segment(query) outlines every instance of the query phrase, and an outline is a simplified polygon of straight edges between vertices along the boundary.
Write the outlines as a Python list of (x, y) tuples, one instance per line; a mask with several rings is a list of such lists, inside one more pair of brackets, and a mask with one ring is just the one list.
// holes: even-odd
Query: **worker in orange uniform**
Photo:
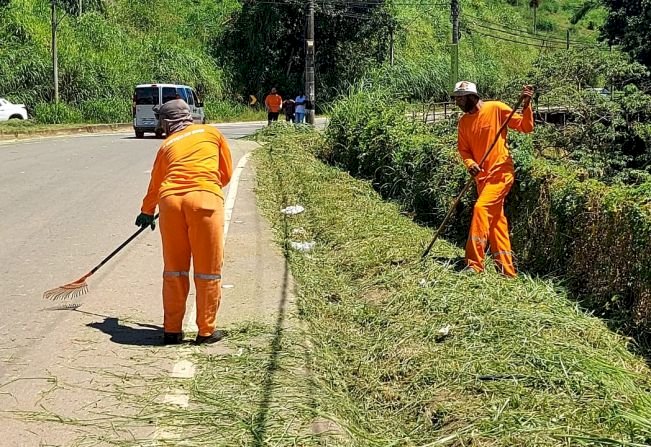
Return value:
[[(504, 210), (504, 202), (514, 182), (514, 164), (506, 145), (507, 129), (503, 131), (482, 166), (478, 164), (489, 149), (502, 125), (512, 111), (508, 105), (498, 101), (481, 101), (474, 83), (462, 81), (455, 85), (453, 96), (457, 105), (465, 112), (458, 123), (458, 150), (469, 173), (475, 178), (478, 194), (478, 199), (475, 205), (468, 239), (466, 245), (466, 265), (477, 272), (483, 271), (485, 254), (489, 246), (493, 258), (501, 273), (509, 277), (514, 277), (517, 273), (514, 265), (507, 220)], [(523, 110), (522, 114), (514, 114), (507, 127), (525, 133), (532, 132), (534, 125), (533, 113), (530, 103), (533, 93), (532, 86), (525, 86), (521, 94)]]
[(277, 121), (281, 110), (283, 101), (281, 96), (277, 94), (276, 88), (272, 88), (270, 93), (265, 99), (265, 106), (268, 113), (268, 125), (271, 125), (272, 121)]
[(182, 326), (190, 283), (189, 279), (190, 261), (192, 257), (196, 294), (196, 323), (199, 329), (195, 344), (218, 342), (223, 336), (222, 331), (216, 330), (216, 315), (221, 301), (221, 277), (223, 258), (224, 195), (222, 189), (230, 180), (232, 173), (232, 163), (229, 145), (223, 135), (216, 129), (208, 125), (194, 124), (189, 106), (181, 99), (174, 99), (162, 105), (158, 111), (163, 128), (167, 137), (160, 147), (155, 160), (147, 193), (143, 200), (141, 211), (135, 222), (137, 226), (155, 228), (154, 218), (155, 208), (159, 207), (164, 266), (163, 278), (164, 344), (180, 344), (183, 340)]

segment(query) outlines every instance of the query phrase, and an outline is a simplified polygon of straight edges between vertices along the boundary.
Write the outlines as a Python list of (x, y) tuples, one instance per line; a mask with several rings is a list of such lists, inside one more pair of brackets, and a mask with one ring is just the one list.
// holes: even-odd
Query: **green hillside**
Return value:
[[(292, 94), (301, 88), (303, 81), (305, 4), (288, 1), (273, 2), (224, 0), (92, 0), (84, 2), (60, 0), (58, 35), (60, 96), (64, 104), (57, 108), (48, 105), (52, 100), (50, 7), (48, 3), (34, 0), (5, 0), (0, 6), (0, 33), (3, 37), (0, 49), (0, 96), (26, 103), (41, 121), (128, 121), (130, 96), (134, 84), (148, 82), (174, 82), (192, 84), (210, 102), (226, 99), (241, 103), (250, 94), (263, 95), (273, 84)], [(450, 9), (447, 1), (344, 2), (326, 0), (317, 3), (316, 30), (318, 103), (328, 102), (360, 78), (375, 79), (401, 85), (400, 90), (419, 99), (445, 95), (449, 75)], [(551, 0), (542, 2), (537, 14), (539, 35), (533, 36), (532, 11), (523, 0), (474, 0), (461, 2), (461, 76), (476, 80), (486, 92), (497, 92), (540, 53), (564, 47), (565, 32), (569, 29), (572, 42), (596, 44), (597, 28), (605, 13), (591, 1)], [(396, 26), (396, 65), (388, 67), (389, 26)]]
[[(591, 1), (571, 0), (551, 0), (542, 2), (537, 13), (537, 34), (533, 33), (533, 13), (528, 0), (475, 0), (461, 1), (460, 22), (460, 77), (476, 81), (483, 92), (490, 95), (497, 94), (514, 78), (521, 77), (528, 67), (540, 54), (564, 50), (566, 46), (567, 30), (570, 32), (570, 47), (593, 47), (597, 45), (598, 28), (605, 16), (605, 11)], [(449, 45), (451, 40), (450, 9), (446, 3), (433, 1), (430, 6), (397, 4), (394, 10), (400, 24), (402, 34), (397, 54), (400, 66), (382, 78), (403, 84), (401, 90), (410, 92), (421, 99), (437, 96), (442, 100), (446, 97), (450, 67)]]
[[(111, 117), (124, 119), (129, 110), (129, 102), (134, 84), (146, 82), (182, 82), (191, 84), (207, 97), (214, 99), (222, 97), (226, 83), (223, 72), (208, 55), (206, 51), (211, 40), (216, 38), (223, 22), (237, 4), (226, 1), (217, 3), (207, 0), (174, 2), (163, 0), (141, 1), (121, 0), (113, 2), (89, 4), (80, 16), (76, 4), (70, 7), (61, 4), (58, 34), (60, 95), (63, 102), (76, 104), (80, 108), (103, 110)], [(49, 4), (32, 0), (12, 0), (4, 9), (0, 9), (0, 32), (4, 36), (0, 51), (0, 79), (3, 79), (0, 95), (28, 104), (33, 109), (37, 109), (39, 103), (51, 101), (53, 96), (50, 47), (51, 37)]]

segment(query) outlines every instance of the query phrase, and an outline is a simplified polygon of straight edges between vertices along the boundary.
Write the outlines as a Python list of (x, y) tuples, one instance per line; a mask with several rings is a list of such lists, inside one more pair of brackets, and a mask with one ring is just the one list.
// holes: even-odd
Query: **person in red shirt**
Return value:
[[(485, 254), (489, 246), (493, 258), (501, 273), (512, 278), (517, 275), (513, 260), (507, 219), (504, 210), (504, 202), (514, 182), (514, 165), (506, 144), (507, 134), (506, 128), (500, 135), (495, 145), (481, 167), (478, 163), (489, 149), (503, 123), (512, 111), (508, 105), (498, 101), (481, 101), (474, 83), (462, 81), (456, 84), (452, 97), (464, 113), (458, 124), (458, 151), (468, 172), (475, 178), (478, 196), (474, 209), (469, 235), (466, 245), (466, 265), (477, 272), (483, 271)], [(522, 115), (514, 114), (507, 127), (525, 133), (533, 132), (534, 120), (530, 102), (533, 95), (533, 87), (525, 86), (521, 94), (523, 111)]]
[(222, 188), (229, 183), (233, 170), (229, 145), (223, 135), (214, 127), (201, 124), (194, 124), (189, 106), (183, 99), (175, 99), (164, 104), (158, 112), (167, 138), (160, 146), (151, 173), (150, 183), (142, 203), (141, 212), (134, 223), (138, 226), (155, 228), (155, 208), (159, 208), (164, 267), (163, 276), (164, 344), (180, 344), (183, 340), (182, 326), (190, 284), (190, 264), (192, 259), (194, 281), (196, 289), (196, 308), (198, 332), (195, 344), (218, 342), (223, 336), (222, 331), (216, 329), (216, 315), (221, 301), (221, 277), (223, 258), (224, 194)]
[(265, 99), (265, 107), (268, 113), (268, 125), (271, 125), (272, 121), (277, 121), (282, 105), (283, 101), (281, 96), (277, 94), (276, 88), (272, 88), (270, 93)]

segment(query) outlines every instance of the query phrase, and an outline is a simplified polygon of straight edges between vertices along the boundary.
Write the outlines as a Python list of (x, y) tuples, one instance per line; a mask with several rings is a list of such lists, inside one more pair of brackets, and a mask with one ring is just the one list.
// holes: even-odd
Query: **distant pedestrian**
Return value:
[(283, 103), (282, 107), (285, 115), (286, 122), (294, 122), (295, 116), (295, 109), (296, 107), (295, 100), (291, 98), (287, 98)]
[(271, 125), (272, 121), (277, 121), (282, 105), (283, 101), (281, 96), (277, 94), (276, 88), (272, 88), (270, 93), (265, 99), (265, 107), (268, 113), (268, 125)]
[(296, 107), (295, 110), (295, 123), (304, 123), (305, 119), (306, 107), (308, 100), (304, 93), (305, 92), (301, 92), (299, 96), (296, 97), (295, 102)]

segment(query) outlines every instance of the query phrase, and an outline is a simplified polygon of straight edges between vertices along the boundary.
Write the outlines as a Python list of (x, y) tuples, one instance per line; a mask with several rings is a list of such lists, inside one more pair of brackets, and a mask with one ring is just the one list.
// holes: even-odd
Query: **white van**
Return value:
[(157, 137), (163, 136), (163, 131), (153, 110), (155, 106), (161, 105), (171, 100), (179, 98), (187, 102), (191, 109), (194, 122), (205, 124), (204, 104), (198, 97), (194, 89), (186, 85), (168, 84), (142, 84), (135, 87), (133, 98), (132, 115), (133, 113), (133, 125), (136, 138), (143, 138), (145, 132), (155, 133)]

